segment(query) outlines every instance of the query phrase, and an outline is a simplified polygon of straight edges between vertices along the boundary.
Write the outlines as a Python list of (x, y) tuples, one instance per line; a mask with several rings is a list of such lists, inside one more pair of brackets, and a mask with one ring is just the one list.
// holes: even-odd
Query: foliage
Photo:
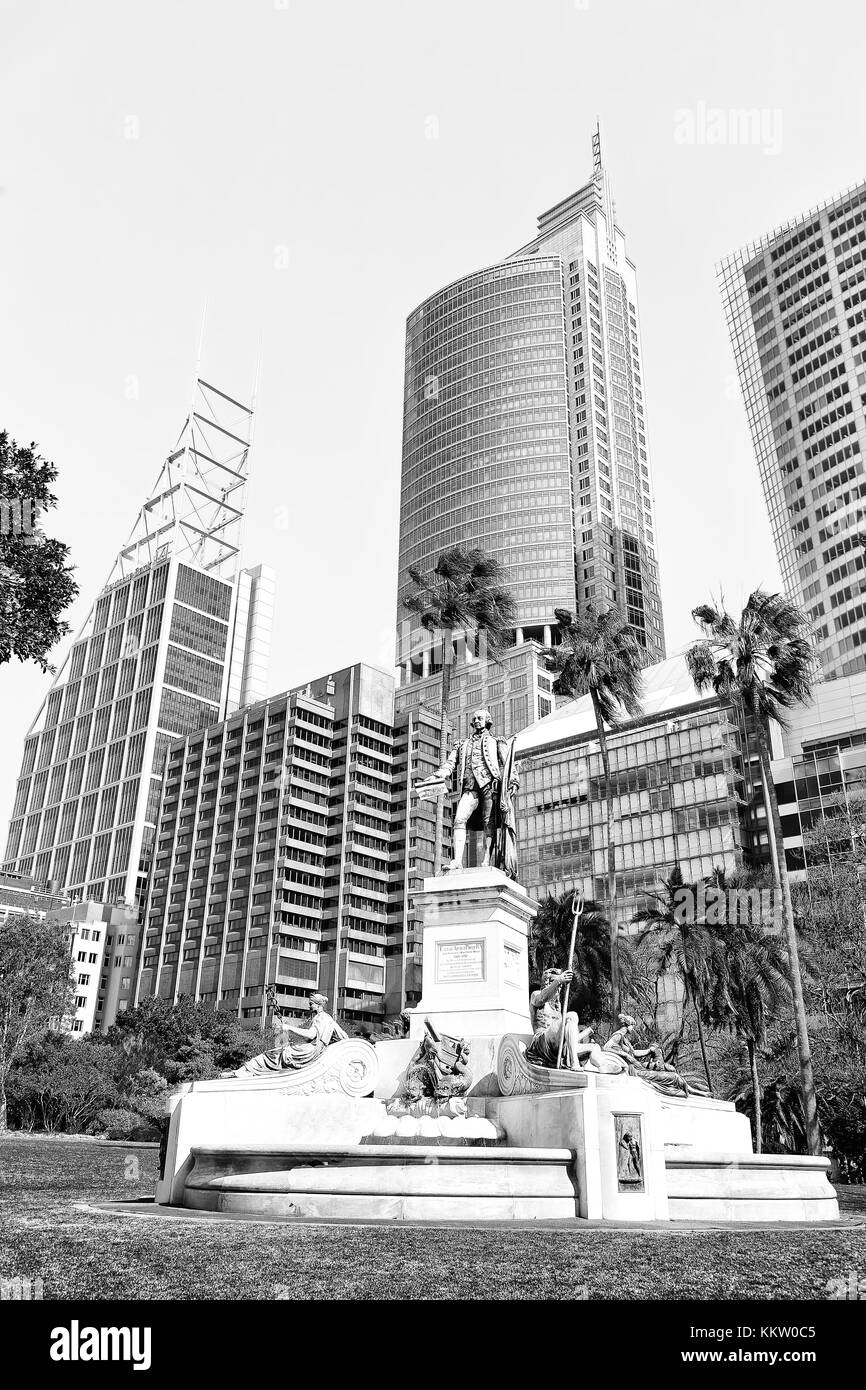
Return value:
[[(473, 649), (478, 637), (483, 636), (484, 650), (481, 654), (495, 660), (500, 658), (515, 624), (517, 613), (516, 603), (505, 582), (505, 569), (496, 558), (479, 549), (454, 546), (441, 552), (432, 573), (427, 575), (417, 566), (409, 567), (408, 572), (413, 588), (403, 602), (406, 609), (417, 616), (426, 632), (442, 634), (440, 762), (444, 762), (448, 751), (448, 715), (455, 639), (460, 633)], [(439, 874), (442, 864), (444, 805), (440, 796), (436, 802), (434, 873)]]
[(739, 619), (712, 605), (699, 605), (692, 614), (705, 636), (687, 652), (687, 665), (699, 691), (711, 687), (721, 699), (744, 706), (764, 728), (770, 719), (785, 727), (787, 710), (810, 701), (817, 670), (807, 617), (788, 597), (758, 589), (751, 593)]
[(3, 523), (0, 527), (0, 664), (10, 661), (13, 655), (22, 662), (32, 660), (44, 671), (50, 671), (46, 655), (71, 628), (60, 616), (79, 591), (72, 577), (72, 567), (67, 563), (68, 547), (55, 539), (47, 538), (38, 526), (38, 513), (57, 505), (51, 486), (58, 474), (55, 465), (37, 454), (35, 444), (20, 446), (4, 431), (0, 431), (0, 503), (3, 509)]
[(26, 1044), (42, 1030), (52, 1018), (60, 1019), (70, 1006), (73, 992), (73, 971), (68, 930), (64, 925), (43, 920), (33, 914), (11, 915), (0, 932), (0, 1132), (7, 1127), (6, 1087), (12, 1066)]
[(712, 604), (698, 606), (692, 613), (704, 637), (687, 652), (687, 663), (697, 689), (712, 689), (721, 699), (732, 702), (745, 719), (753, 720), (766, 801), (775, 883), (781, 896), (802, 1093), (810, 1153), (818, 1155), (821, 1149), (818, 1108), (797, 937), (779, 808), (771, 770), (770, 721), (784, 726), (788, 710), (809, 701), (817, 670), (811, 628), (805, 614), (787, 597), (758, 589), (751, 594), (738, 619)]
[(73, 1131), (95, 1126), (94, 1132), (105, 1132), (99, 1114), (110, 1109), (122, 1109), (135, 1117), (130, 1132), (163, 1124), (169, 1089), (179, 1082), (217, 1076), (221, 1071), (234, 1069), (269, 1045), (259, 1029), (242, 1028), (235, 1016), (216, 1012), (185, 997), (174, 1006), (167, 1000), (150, 998), (137, 1009), (120, 1014), (108, 1034), (76, 1039), (66, 1033), (44, 1032), (19, 1051), (7, 1081), (11, 1122), (19, 1128)]
[[(575, 975), (569, 990), (569, 1007), (574, 1009), (582, 1020), (599, 1020), (609, 1009), (610, 975), (610, 942), (607, 916), (596, 902), (589, 900), (584, 903), (583, 912), (578, 921), (573, 964)], [(530, 930), (529, 951), (529, 965), (531, 988), (539, 988), (543, 971), (549, 968), (566, 969), (574, 919), (572, 912), (573, 895), (569, 890), (558, 897), (550, 894), (543, 900)]]
[(809, 943), (813, 1006), (843, 1030), (855, 1019), (857, 1023), (857, 1041), (862, 1046), (866, 1016), (866, 793), (851, 793), (847, 799), (841, 794), (831, 799), (824, 812), (804, 835), (806, 881), (793, 886), (794, 906), (801, 932)]
[(49, 1031), (41, 1038), (29, 1044), (9, 1074), (8, 1089), (10, 1118), (16, 1127), (29, 1130), (35, 1128), (47, 1131), (78, 1132), (83, 1131), (100, 1110), (113, 1102), (117, 1094), (111, 1054), (98, 1044), (86, 1039), (74, 1039), (66, 1033)]
[(120, 1014), (105, 1036), (105, 1044), (118, 1049), (123, 1057), (122, 1070), (128, 1083), (137, 1075), (150, 1068), (172, 1085), (185, 1081), (217, 1076), (221, 1071), (235, 1069), (270, 1044), (259, 1029), (242, 1026), (235, 1015), (214, 1009), (183, 995), (175, 1005), (163, 998), (148, 997), (136, 1008)]
[(607, 909), (609, 921), (611, 985), (611, 1016), (614, 1021), (620, 1010), (620, 947), (615, 910), (616, 886), (613, 797), (610, 762), (605, 726), (615, 728), (626, 714), (633, 718), (640, 714), (643, 688), (642, 665), (645, 654), (634, 628), (628, 624), (615, 606), (600, 611), (590, 604), (575, 617), (566, 609), (556, 609), (557, 642), (544, 653), (548, 666), (555, 673), (554, 692), (573, 698), (590, 695), (594, 713), (604, 774), (607, 853)]
[(679, 982), (683, 992), (683, 1019), (688, 1003), (692, 1004), (706, 1079), (712, 1094), (714, 1087), (703, 1031), (710, 995), (721, 970), (718, 944), (704, 922), (697, 920), (684, 920), (678, 906), (683, 890), (688, 890), (693, 901), (697, 900), (695, 885), (687, 884), (677, 863), (657, 891), (646, 894), (646, 905), (636, 912), (633, 920), (644, 928), (638, 941), (649, 946), (651, 953), (651, 968), (657, 978), (671, 972)]
[(407, 570), (414, 589), (404, 600), (405, 609), (417, 616), (427, 633), (441, 633), (447, 650), (443, 655), (443, 665), (450, 665), (451, 647), (456, 634), (464, 634), (468, 639), (480, 634), (484, 635), (487, 656), (495, 659), (500, 655), (514, 626), (517, 613), (515, 601), (505, 582), (505, 569), (497, 559), (480, 549), (455, 546), (442, 551), (431, 574), (427, 575), (414, 565)]
[(111, 1140), (129, 1140), (146, 1133), (149, 1138), (155, 1131), (152, 1126), (148, 1126), (140, 1114), (126, 1108), (108, 1108), (100, 1111), (88, 1127), (87, 1133), (103, 1136)]
[(643, 690), (641, 668), (645, 655), (636, 631), (614, 605), (600, 611), (590, 604), (575, 616), (565, 609), (556, 609), (558, 641), (545, 652), (546, 663), (555, 674), (554, 689), (556, 693), (573, 698), (589, 695), (604, 724), (614, 729), (626, 715), (632, 718), (640, 715)]

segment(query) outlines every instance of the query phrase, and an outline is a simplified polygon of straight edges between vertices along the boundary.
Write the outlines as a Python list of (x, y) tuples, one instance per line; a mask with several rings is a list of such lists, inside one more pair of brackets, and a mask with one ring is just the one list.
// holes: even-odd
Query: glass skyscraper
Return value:
[(187, 422), (86, 620), (72, 644), (27, 735), (6, 850), (5, 868), (65, 890), (69, 898), (141, 906), (150, 865), (166, 750), (172, 739), (219, 720), (227, 710), (264, 694), (273, 588), (270, 570), (239, 571), (239, 536), (244, 504), (253, 410), (197, 379)]
[(866, 183), (791, 221), (726, 259), (719, 268), (720, 286), (785, 591), (805, 607), (813, 623), (825, 677), (834, 678), (866, 670), (866, 553), (861, 538), (866, 517), (866, 472), (862, 461), (866, 440)]
[(592, 179), (582, 189), (540, 217), (536, 239), (503, 261), (464, 277), (431, 296), (410, 315), (407, 324), (396, 654), (404, 685), (434, 673), (442, 658), (415, 618), (408, 620), (402, 603), (410, 587), (408, 567), (432, 568), (442, 549), (457, 544), (478, 546), (501, 560), (518, 606), (515, 641), (550, 642), (555, 609), (617, 603), (638, 632), (648, 663), (663, 658), (664, 648), (635, 275), (614, 210), (597, 134)]

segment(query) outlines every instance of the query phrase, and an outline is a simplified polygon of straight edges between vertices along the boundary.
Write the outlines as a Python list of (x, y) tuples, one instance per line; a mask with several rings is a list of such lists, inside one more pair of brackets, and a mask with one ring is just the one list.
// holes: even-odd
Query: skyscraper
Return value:
[(274, 577), (267, 570), (239, 571), (239, 551), (253, 410), (198, 378), (186, 423), (83, 625), (76, 636), (27, 735), (6, 852), (6, 868), (66, 890), (70, 898), (141, 905), (151, 857), (166, 748), (172, 739), (221, 718), (228, 708), (263, 695)]
[(866, 183), (796, 218), (726, 259), (719, 267), (720, 287), (785, 591), (805, 607), (814, 624), (824, 675), (831, 678), (866, 670), (866, 591), (864, 587), (866, 490), (863, 456), (866, 444)]
[(639, 634), (649, 663), (663, 658), (664, 650), (635, 270), (616, 219), (598, 132), (593, 141), (594, 172), (590, 182), (540, 217), (535, 239), (499, 263), (467, 275), (428, 298), (407, 318), (396, 656), (405, 684), (435, 672), (442, 655), (402, 605), (409, 588), (408, 566), (431, 569), (442, 549), (455, 544), (477, 545), (501, 560), (517, 604), (516, 645), (533, 638), (549, 644), (555, 609), (618, 603)]

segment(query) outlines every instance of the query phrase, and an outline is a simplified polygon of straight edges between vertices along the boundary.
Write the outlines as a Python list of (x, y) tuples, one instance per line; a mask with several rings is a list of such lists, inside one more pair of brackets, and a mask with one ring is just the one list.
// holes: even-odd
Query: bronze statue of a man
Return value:
[(497, 867), (514, 879), (517, 872), (516, 837), (512, 799), (519, 783), (514, 764), (514, 740), (497, 739), (491, 732), (492, 719), (488, 709), (474, 711), (470, 723), (472, 734), (454, 745), (442, 766), (433, 774), (416, 785), (421, 797), (439, 794), (455, 777), (459, 798), (453, 824), (453, 858), (450, 870), (462, 868), (465, 851), (467, 828), (478, 828), (484, 831), (485, 849), (481, 867)]

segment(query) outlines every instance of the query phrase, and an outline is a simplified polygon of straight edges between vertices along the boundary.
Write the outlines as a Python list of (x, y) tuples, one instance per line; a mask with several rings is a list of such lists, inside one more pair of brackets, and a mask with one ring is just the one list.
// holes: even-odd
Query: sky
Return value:
[[(533, 237), (537, 216), (590, 178), (592, 133), (598, 117), (619, 218), (637, 273), (663, 603), (669, 651), (693, 638), (690, 609), (713, 593), (735, 606), (758, 584), (778, 586), (779, 575), (716, 283), (715, 264), (732, 251), (865, 177), (862, 7), (846, 0), (724, 0), (215, 0), (3, 1), (0, 32), (0, 427), (57, 463), (59, 504), (45, 528), (69, 544), (82, 594), (67, 615), (75, 630), (86, 614), (185, 420), (204, 319), (203, 376), (231, 394), (248, 399), (261, 356), (243, 562), (271, 564), (278, 578), (270, 683), (273, 692), (359, 660), (393, 664), (405, 319), (420, 301), (455, 278), (506, 256)], [(35, 666), (0, 667), (0, 841), (5, 837), (25, 733), (50, 683)], [(735, 112), (756, 113), (742, 128)]]

